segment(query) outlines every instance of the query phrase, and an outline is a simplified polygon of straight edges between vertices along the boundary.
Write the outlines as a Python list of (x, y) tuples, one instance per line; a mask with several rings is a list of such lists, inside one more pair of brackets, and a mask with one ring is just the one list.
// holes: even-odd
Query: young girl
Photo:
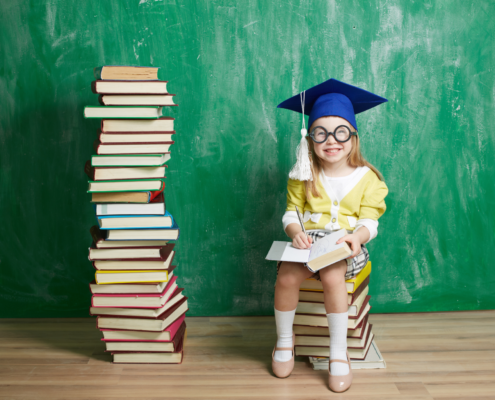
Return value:
[[(347, 258), (322, 269), (315, 275), (302, 264), (291, 262), (279, 262), (275, 293), (275, 315), (278, 339), (271, 358), (274, 375), (281, 378), (289, 376), (294, 366), (294, 336), (292, 328), (299, 295), (300, 284), (306, 279), (312, 277), (322, 282), (330, 336), (329, 387), (336, 392), (343, 392), (351, 386), (352, 374), (347, 346), (348, 306), (345, 280), (355, 277), (365, 266), (370, 257), (365, 245), (377, 235), (378, 219), (386, 210), (384, 199), (389, 191), (378, 170), (365, 160), (361, 153), (355, 114), (366, 110), (386, 101), (381, 97), (336, 80), (332, 79), (304, 92), (305, 98), (299, 108), (297, 100), (298, 95), (280, 104), (279, 108), (286, 108), (304, 113), (304, 107), (309, 111), (309, 135), (301, 140), (307, 140), (312, 160), (309, 164), (310, 175), (301, 177), (304, 166), (295, 174), (292, 170), (288, 184), (287, 207), (283, 220), (284, 229), (296, 248), (305, 249), (320, 238), (344, 227), (348, 233), (336, 243), (347, 242), (353, 253)], [(306, 235), (302, 230), (295, 209), (295, 205), (303, 213)], [(299, 168), (302, 161), (301, 152), (298, 156)]]

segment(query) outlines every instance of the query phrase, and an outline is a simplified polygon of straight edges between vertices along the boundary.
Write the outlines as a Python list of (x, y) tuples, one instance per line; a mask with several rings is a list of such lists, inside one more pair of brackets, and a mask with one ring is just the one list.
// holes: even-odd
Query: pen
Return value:
[(299, 211), (297, 206), (295, 206), (297, 215), (301, 226), (303, 231), (306, 235), (307, 236), (308, 236), (305, 229), (303, 222), (302, 217)]

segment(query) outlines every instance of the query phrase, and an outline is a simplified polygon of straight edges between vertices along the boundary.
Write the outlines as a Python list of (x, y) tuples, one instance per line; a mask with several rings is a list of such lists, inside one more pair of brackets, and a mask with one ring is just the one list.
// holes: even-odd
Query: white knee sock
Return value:
[[(275, 309), (275, 318), (277, 330), (277, 340), (276, 347), (291, 348), (293, 347), (292, 338), (293, 332), (292, 328), (296, 309), (289, 311), (279, 311)], [(275, 351), (274, 360), (277, 362), (284, 362), (290, 360), (292, 357), (292, 351), (288, 350), (287, 351), (283, 350), (284, 351)]]
[[(348, 312), (343, 313), (329, 313), (327, 316), (330, 334), (330, 359), (334, 359), (347, 360), (346, 352), (347, 346)], [(346, 364), (338, 362), (332, 362), (330, 365), (332, 375), (338, 376), (347, 375), (349, 372), (349, 366)]]

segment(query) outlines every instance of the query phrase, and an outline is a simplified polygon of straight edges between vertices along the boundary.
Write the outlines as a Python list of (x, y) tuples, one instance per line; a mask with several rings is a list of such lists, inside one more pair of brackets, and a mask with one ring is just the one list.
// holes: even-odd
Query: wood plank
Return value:
[(297, 357), (293, 373), (286, 379), (276, 379), (271, 372), (271, 353), (276, 339), (274, 319), (270, 316), (248, 317), (187, 317), (188, 335), (184, 361), (181, 365), (126, 364), (112, 364), (93, 318), (73, 319), (13, 319), (0, 321), (0, 399), (104, 399), (115, 398), (143, 400), (161, 398), (196, 399), (248, 398), (263, 399), (318, 399), (339, 398), (380, 400), (385, 399), (422, 400), (445, 399), (492, 399), (495, 390), (495, 310), (485, 310), (473, 312), (394, 314), (371, 314), (370, 318), (377, 343), (387, 362), (387, 368), (379, 370), (354, 370), (354, 383), (348, 392), (338, 395), (329, 391), (326, 371), (313, 371), (306, 357)]

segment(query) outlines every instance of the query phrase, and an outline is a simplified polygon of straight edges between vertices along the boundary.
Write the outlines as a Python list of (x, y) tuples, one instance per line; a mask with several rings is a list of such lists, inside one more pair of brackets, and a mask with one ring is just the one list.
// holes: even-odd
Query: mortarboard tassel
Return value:
[(291, 170), (289, 174), (289, 178), (296, 180), (303, 181), (311, 181), (313, 180), (311, 168), (311, 160), (309, 156), (309, 152), (308, 143), (306, 139), (307, 131), (305, 124), (304, 113), (305, 91), (300, 94), (301, 100), (302, 115), (303, 123), (302, 122), (303, 127), (301, 130), (301, 140), (297, 148), (296, 152), (297, 160), (295, 164)]

